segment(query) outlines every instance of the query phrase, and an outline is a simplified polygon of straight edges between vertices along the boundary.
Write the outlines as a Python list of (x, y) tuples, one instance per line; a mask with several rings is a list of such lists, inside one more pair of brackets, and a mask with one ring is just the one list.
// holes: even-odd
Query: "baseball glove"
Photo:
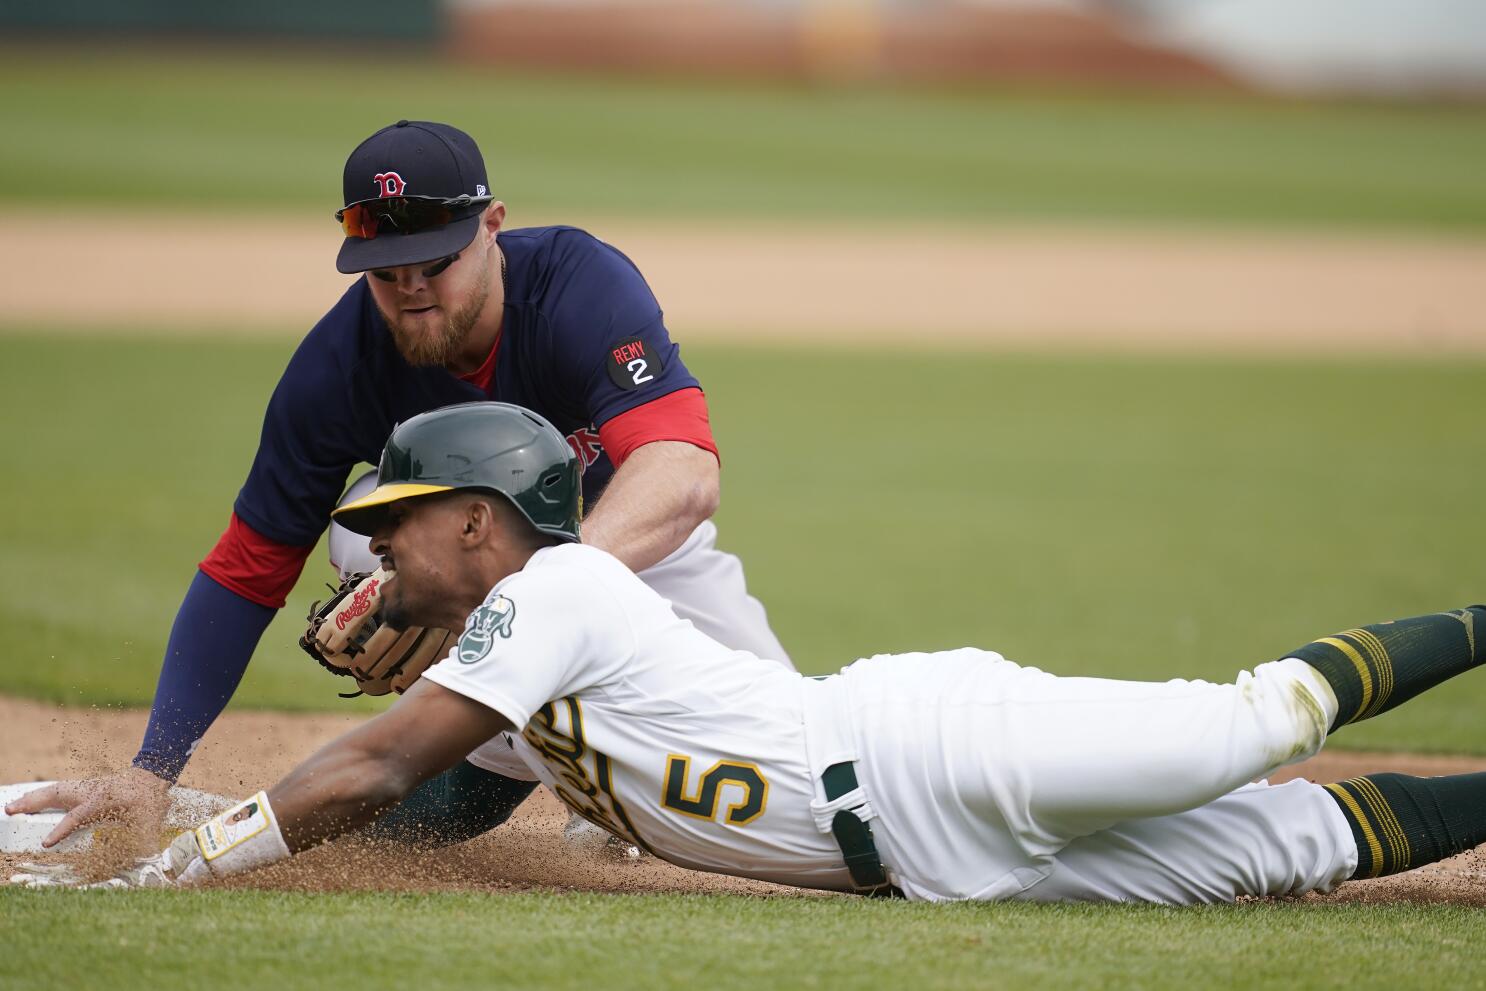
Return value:
[(381, 621), (381, 589), (388, 576), (380, 569), (348, 575), (328, 600), (311, 604), (306, 633), (300, 638), (300, 646), (331, 673), (354, 678), (360, 691), (342, 696), (401, 694), (417, 680), (428, 666), (446, 654), (458, 637), (444, 629), (411, 627), (403, 631), (393, 630)]

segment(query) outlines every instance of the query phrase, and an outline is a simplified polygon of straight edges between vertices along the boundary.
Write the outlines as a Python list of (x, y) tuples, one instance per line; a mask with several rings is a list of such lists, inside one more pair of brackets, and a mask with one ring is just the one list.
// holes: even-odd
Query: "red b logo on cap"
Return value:
[(379, 186), (379, 197), (382, 198), (402, 195), (407, 185), (397, 172), (388, 172), (375, 175), (374, 180)]

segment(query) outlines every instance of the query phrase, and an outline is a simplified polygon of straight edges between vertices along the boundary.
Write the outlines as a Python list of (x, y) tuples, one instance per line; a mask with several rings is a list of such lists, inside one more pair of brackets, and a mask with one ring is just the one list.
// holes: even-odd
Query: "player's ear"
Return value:
[(488, 526), (488, 522), (483, 522), (483, 517), (488, 516), (488, 506), (482, 498), (472, 497), (466, 501), (464, 512), (461, 516), (461, 537), (466, 541), (477, 536), (480, 532), (483, 526)]
[(480, 542), (488, 538), (496, 524), (496, 508), (489, 497), (476, 496), (471, 498), (466, 508), (463, 524), (463, 536), (470, 542)]
[(506, 215), (506, 207), (503, 202), (498, 200), (490, 203), (483, 215), (483, 225), (486, 234), (492, 237), (502, 229)]

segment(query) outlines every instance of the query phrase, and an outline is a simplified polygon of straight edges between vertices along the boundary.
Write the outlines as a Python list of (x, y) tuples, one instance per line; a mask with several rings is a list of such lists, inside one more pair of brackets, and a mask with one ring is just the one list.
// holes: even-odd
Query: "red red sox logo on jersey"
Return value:
[(403, 195), (407, 184), (397, 172), (386, 172), (378, 174), (373, 177), (379, 188), (378, 197), (383, 198)]
[(586, 470), (603, 452), (598, 432), (591, 425), (587, 427), (582, 427), (567, 435), (566, 439), (569, 445), (580, 460), (582, 469)]

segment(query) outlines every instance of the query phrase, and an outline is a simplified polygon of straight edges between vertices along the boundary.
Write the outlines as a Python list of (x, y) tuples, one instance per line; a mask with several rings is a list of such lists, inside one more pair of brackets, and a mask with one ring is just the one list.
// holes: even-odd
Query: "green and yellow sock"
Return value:
[(1299, 658), (1314, 667), (1327, 680), (1336, 695), (1339, 708), (1331, 729), (1383, 713), (1452, 677), (1486, 661), (1486, 607), (1477, 605), (1463, 609), (1362, 627), (1317, 640), (1285, 656)]
[(1367, 775), (1323, 786), (1340, 807), (1352, 830), (1360, 856), (1352, 878), (1369, 878), (1397, 873), (1464, 852), (1486, 841), (1486, 772), (1438, 777), (1416, 777), (1393, 773)]

